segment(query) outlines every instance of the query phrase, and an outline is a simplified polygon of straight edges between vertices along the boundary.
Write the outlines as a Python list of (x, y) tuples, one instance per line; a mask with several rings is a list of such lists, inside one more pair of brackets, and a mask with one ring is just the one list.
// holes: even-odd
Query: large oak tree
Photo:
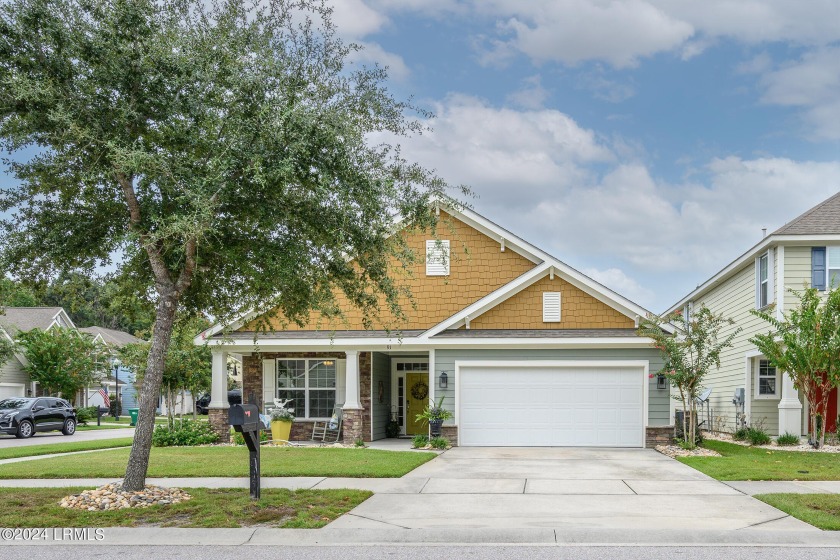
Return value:
[(15, 0), (0, 4), (0, 141), (9, 153), (37, 147), (37, 156), (10, 165), (21, 184), (0, 192), (0, 211), (9, 211), (2, 254), (4, 268), (23, 278), (76, 270), (90, 275), (102, 263), (115, 267), (122, 283), (152, 297), (156, 312), (138, 423), (124, 481), (126, 489), (137, 490), (145, 484), (155, 408), (174, 319), (179, 308), (209, 312), (222, 322), (246, 308), (275, 308), (286, 321), (302, 321), (312, 309), (335, 314), (334, 295), (339, 290), (373, 319), (382, 302), (398, 313), (402, 288), (387, 275), (391, 256), (410, 261), (412, 256), (391, 229), (396, 216), (419, 228), (434, 227), (435, 214), (428, 211), (428, 197), (442, 194), (445, 185), (429, 171), (401, 158), (398, 147), (368, 143), (372, 134), (408, 135), (422, 132), (411, 105), (394, 99), (385, 87), (386, 73), (382, 68), (353, 68), (347, 58), (358, 48), (337, 38), (328, 7), (315, 0), (209, 1), (165, 0)]

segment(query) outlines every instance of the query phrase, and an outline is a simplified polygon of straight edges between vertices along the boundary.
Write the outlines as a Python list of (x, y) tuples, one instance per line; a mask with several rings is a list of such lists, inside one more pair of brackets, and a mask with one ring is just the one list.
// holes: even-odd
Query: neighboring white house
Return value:
[[(730, 430), (735, 426), (736, 410), (733, 400), (736, 389), (743, 388), (745, 392), (745, 413), (749, 423), (761, 423), (770, 434), (792, 433), (801, 434), (808, 433), (807, 411), (802, 409), (804, 400), (794, 388), (790, 377), (774, 369), (748, 340), (757, 333), (765, 333), (771, 330), (768, 324), (749, 312), (754, 309), (762, 309), (774, 304), (777, 318), (797, 303), (797, 297), (787, 289), (801, 290), (813, 286), (823, 291), (840, 283), (840, 192), (770, 234), (670, 308), (668, 312), (682, 309), (686, 313), (703, 303), (712, 310), (734, 320), (735, 326), (725, 328), (721, 334), (722, 338), (739, 326), (742, 330), (734, 340), (734, 346), (724, 351), (721, 357), (721, 369), (707, 375), (705, 385), (713, 391), (710, 400), (714, 415)], [(830, 398), (827, 425), (829, 432), (836, 429), (838, 396), (835, 388)]]
[[(0, 334), (13, 342), (19, 332), (26, 332), (34, 328), (46, 330), (56, 327), (76, 328), (73, 322), (63, 309), (59, 307), (6, 307), (0, 318)], [(24, 368), (26, 360), (22, 354), (18, 353), (5, 363), (0, 365), (0, 398), (31, 396), (37, 394), (37, 384), (30, 379)]]

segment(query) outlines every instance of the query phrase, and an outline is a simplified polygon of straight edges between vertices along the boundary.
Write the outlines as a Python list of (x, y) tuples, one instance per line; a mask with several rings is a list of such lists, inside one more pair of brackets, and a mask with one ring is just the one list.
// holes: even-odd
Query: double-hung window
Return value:
[(327, 418), (331, 417), (336, 401), (337, 373), (335, 360), (327, 359), (277, 359), (277, 397), (284, 400), (289, 399), (293, 401), (288, 407), (294, 409), (295, 416), (299, 418)]
[(758, 361), (757, 382), (757, 398), (773, 398), (778, 396), (778, 378), (776, 368), (767, 360), (762, 359)]
[(756, 292), (755, 305), (757, 309), (762, 309), (774, 301), (773, 284), (773, 255), (771, 250), (756, 259), (756, 269), (755, 273), (756, 279)]
[(820, 290), (833, 289), (840, 286), (840, 246), (834, 246), (830, 247), (812, 247), (812, 287)]

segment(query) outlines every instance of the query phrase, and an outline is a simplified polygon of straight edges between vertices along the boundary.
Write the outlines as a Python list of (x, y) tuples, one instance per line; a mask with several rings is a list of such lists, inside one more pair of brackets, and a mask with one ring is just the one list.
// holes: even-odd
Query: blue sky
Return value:
[(388, 65), (392, 92), (436, 113), (431, 133), (399, 141), (406, 156), (434, 169), (451, 184), (468, 183), (477, 197), (471, 203), (475, 210), (653, 311), (662, 311), (760, 239), (762, 227), (771, 231), (840, 190), (840, 3), (836, 0), (685, 0), (332, 0), (340, 36), (365, 46), (353, 63)]
[(759, 240), (762, 227), (772, 231), (840, 189), (840, 1), (714, 0), (679, 2), (670, 0), (334, 0), (334, 18), (343, 37), (366, 46), (356, 62), (388, 65), (391, 89), (401, 98), (412, 94), (419, 105), (434, 112), (433, 132), (400, 142), (407, 156), (435, 169), (451, 183), (468, 183), (476, 195), (473, 209), (652, 310), (660, 312)]

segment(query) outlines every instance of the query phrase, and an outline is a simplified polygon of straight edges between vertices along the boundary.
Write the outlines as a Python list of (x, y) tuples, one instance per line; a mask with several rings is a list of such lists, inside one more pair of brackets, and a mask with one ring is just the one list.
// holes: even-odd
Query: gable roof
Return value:
[[(464, 322), (465, 318), (485, 312), (546, 275), (557, 273), (565, 280), (606, 304), (633, 319), (650, 314), (647, 310), (566, 264), (530, 243), (470, 209), (462, 206), (457, 207), (447, 204), (445, 200), (438, 199), (433, 201), (435, 209), (444, 210), (452, 216), (497, 242), (506, 249), (510, 249), (538, 265), (529, 271), (494, 291), (422, 333), (418, 338), (427, 339)], [(200, 344), (223, 331), (224, 325), (216, 324), (196, 336), (193, 342)], [(233, 331), (265, 311), (251, 311), (238, 318), (229, 325)]]
[(840, 234), (840, 191), (838, 193), (807, 211), (775, 231), (771, 235), (807, 235)]
[(697, 287), (665, 311), (669, 313), (681, 308), (688, 302), (698, 298), (730, 277), (759, 255), (778, 244), (784, 242), (800, 243), (811, 238), (816, 242), (837, 241), (840, 234), (840, 191), (834, 195), (810, 209), (765, 237), (718, 272)]
[(61, 307), (5, 307), (4, 314), (0, 315), (0, 324), (9, 334), (13, 336), (20, 332), (27, 332), (35, 328), (46, 330), (62, 323), (74, 329), (75, 326), (70, 318)]
[(128, 333), (113, 329), (97, 326), (79, 328), (78, 330), (101, 338), (106, 345), (120, 348), (128, 344), (134, 344), (144, 341)]

